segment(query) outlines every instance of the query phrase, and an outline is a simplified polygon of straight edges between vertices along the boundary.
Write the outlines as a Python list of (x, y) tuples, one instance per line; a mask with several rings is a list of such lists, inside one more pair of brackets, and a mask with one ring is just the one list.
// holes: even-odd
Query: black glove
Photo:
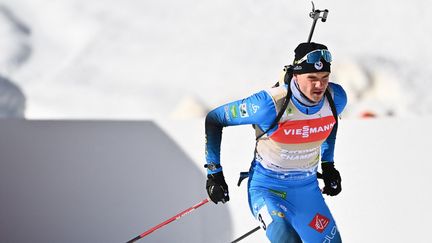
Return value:
[(322, 193), (325, 194), (332, 196), (338, 195), (341, 191), (342, 190), (341, 183), (341, 179), (339, 171), (335, 169), (334, 164), (333, 162), (324, 162), (321, 164), (322, 172), (322, 177), (324, 181), (325, 186), (324, 187)]
[(224, 203), (229, 201), (228, 188), (228, 186), (225, 181), (222, 171), (216, 173), (207, 175), (206, 189), (209, 196), (212, 201), (216, 204), (220, 202)]

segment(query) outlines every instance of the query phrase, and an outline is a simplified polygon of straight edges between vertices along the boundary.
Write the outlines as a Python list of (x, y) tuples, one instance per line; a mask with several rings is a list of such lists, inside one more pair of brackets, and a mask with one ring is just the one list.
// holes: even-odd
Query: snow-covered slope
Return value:
[[(129, 119), (160, 118), (179, 110), (177, 104), (191, 96), (203, 101), (199, 106), (205, 110), (234, 99), (238, 99), (272, 85), (278, 77), (282, 67), (292, 61), (294, 46), (307, 39), (312, 20), (308, 16), (311, 6), (310, 1), (300, 0), (285, 1), (281, 0), (257, 1), (244, 0), (228, 1), (193, 0), (105, 1), (67, 0), (54, 1), (38, 0), (3, 0), (0, 4), (0, 74), (13, 81), (25, 92), (27, 105), (26, 118), (84, 118)], [(328, 8), (330, 13), (326, 23), (318, 23), (313, 40), (326, 43), (334, 55), (334, 80), (345, 85), (351, 102), (345, 116), (356, 117), (367, 109), (383, 116), (390, 114), (401, 116), (431, 114), (432, 100), (428, 94), (432, 63), (421, 59), (432, 54), (429, 44), (432, 40), (432, 32), (428, 31), (426, 24), (432, 22), (432, 17), (427, 10), (431, 5), (427, 0), (403, 1), (333, 1), (315, 0), (316, 8)]]

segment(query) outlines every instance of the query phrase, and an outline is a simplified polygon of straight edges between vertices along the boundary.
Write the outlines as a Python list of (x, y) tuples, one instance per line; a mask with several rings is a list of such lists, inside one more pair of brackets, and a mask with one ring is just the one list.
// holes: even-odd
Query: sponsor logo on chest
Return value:
[(326, 139), (335, 125), (335, 121), (333, 116), (328, 116), (326, 117), (318, 118), (314, 119), (302, 120), (289, 121), (285, 122), (279, 124), (279, 127), (275, 133), (271, 135), (272, 139), (278, 142), (285, 143), (298, 143), (313, 142)]

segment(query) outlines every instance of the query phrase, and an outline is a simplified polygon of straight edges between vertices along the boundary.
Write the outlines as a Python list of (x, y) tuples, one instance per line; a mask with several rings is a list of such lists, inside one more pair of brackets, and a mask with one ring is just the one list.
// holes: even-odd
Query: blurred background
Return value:
[[(204, 117), (206, 111), (227, 102), (245, 97), (271, 86), (278, 78), (283, 66), (292, 62), (294, 47), (307, 40), (312, 21), (308, 15), (312, 7), (311, 2), (304, 0), (281, 1), (229, 0), (214, 1), (202, 0), (152, 0), (98, 1), (76, 0), (1, 0), (0, 8), (0, 117), (23, 117), (31, 119), (147, 119), (166, 118), (183, 119)], [(423, 58), (432, 54), (429, 44), (432, 40), (432, 33), (426, 26), (432, 19), (427, 10), (430, 4), (427, 0), (403, 1), (331, 1), (315, 0), (316, 8), (330, 10), (327, 23), (318, 22), (312, 41), (326, 43), (333, 55), (332, 81), (344, 85), (350, 100), (343, 117), (425, 116), (432, 114), (432, 97), (428, 94), (432, 63)]]

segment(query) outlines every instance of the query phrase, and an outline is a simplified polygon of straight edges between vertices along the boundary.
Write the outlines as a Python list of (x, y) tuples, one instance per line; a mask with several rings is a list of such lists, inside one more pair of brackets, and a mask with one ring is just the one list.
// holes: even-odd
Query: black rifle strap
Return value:
[[(287, 80), (288, 85), (287, 94), (284, 101), (283, 105), (281, 109), (278, 113), (276, 118), (269, 128), (264, 132), (257, 137), (256, 140), (257, 140), (277, 125), (283, 115), (284, 111), (285, 111), (292, 96), (292, 92), (290, 88), (290, 83), (291, 79)], [(331, 110), (335, 120), (335, 124), (333, 129), (336, 129), (335, 134), (337, 134), (338, 118), (338, 117), (334, 101), (329, 90), (327, 89), (326, 88), (325, 95), (326, 97), (329, 102)], [(285, 75), (286, 78), (289, 75)]]
[(256, 140), (260, 139), (261, 137), (272, 129), (277, 125), (284, 113), (287, 108), (287, 107), (292, 96), (292, 92), (290, 86), (290, 84), (293, 74), (290, 66), (288, 66), (284, 78), (284, 83), (287, 84), (288, 84), (287, 90), (287, 94), (284, 100), (281, 110), (279, 110), (277, 115), (275, 119), (269, 128), (258, 136), (257, 135)]
[(330, 107), (332, 111), (332, 113), (335, 119), (335, 124), (332, 130), (332, 131), (335, 130), (335, 135), (337, 134), (338, 124), (338, 117), (336, 109), (333, 98), (332, 99), (331, 92), (330, 94), (328, 87), (325, 92), (325, 95), (330, 105)]
[[(289, 76), (287, 71), (285, 75), (285, 82), (288, 83), (288, 87), (287, 94), (284, 101), (282, 109), (279, 111), (277, 116), (275, 120), (270, 127), (256, 138), (256, 144), (254, 152), (254, 159), (255, 161), (257, 151), (257, 147), (258, 139), (260, 138), (270, 130), (278, 123), (286, 109), (291, 98), (292, 94), (290, 87), (290, 83), (292, 76), (292, 72)], [(325, 95), (330, 105), (331, 110), (335, 120), (335, 124), (332, 129), (332, 133), (334, 129), (335, 135), (337, 134), (338, 124), (338, 118), (337, 111), (335, 106), (334, 101), (328, 88), (327, 88), (325, 92)], [(249, 177), (249, 172), (240, 172), (240, 176), (237, 185), (240, 186), (242, 181), (247, 178)]]

